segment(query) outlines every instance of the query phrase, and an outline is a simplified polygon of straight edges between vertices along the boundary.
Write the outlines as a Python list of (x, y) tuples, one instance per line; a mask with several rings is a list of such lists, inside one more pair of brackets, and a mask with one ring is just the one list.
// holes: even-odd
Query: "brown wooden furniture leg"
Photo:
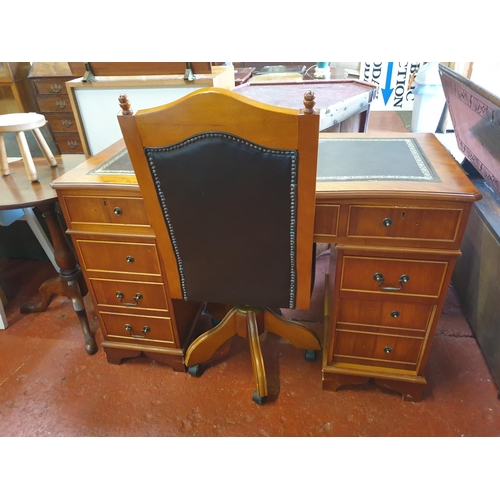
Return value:
[(260, 344), (258, 326), (255, 312), (250, 310), (247, 314), (247, 333), (250, 349), (253, 370), (256, 387), (256, 392), (253, 398), (255, 402), (262, 403), (268, 394), (267, 378)]
[(347, 385), (357, 385), (364, 384), (371, 380), (380, 386), (402, 394), (404, 401), (420, 402), (426, 382), (424, 377), (411, 382), (406, 381), (385, 379), (367, 376), (363, 376), (340, 374), (323, 372), (323, 380), (322, 389), (327, 390), (336, 391), (339, 387)]
[(374, 378), (374, 382), (379, 386), (393, 390), (402, 394), (404, 400), (407, 401), (420, 402), (424, 388), (426, 385), (425, 379), (421, 382), (416, 383), (392, 380)]
[(55, 202), (50, 202), (39, 206), (47, 223), (54, 248), (54, 255), (56, 262), (60, 268), (60, 276), (44, 282), (39, 289), (41, 300), (36, 304), (25, 305), (21, 309), (22, 313), (40, 312), (46, 309), (55, 295), (63, 295), (72, 300), (73, 307), (78, 317), (83, 330), (86, 350), (89, 355), (95, 354), (98, 349), (91, 331), (82, 296), (87, 293), (87, 288), (83, 282), (82, 275), (74, 254), (65, 237), (55, 209)]
[(301, 323), (279, 316), (271, 310), (266, 308), (264, 311), (264, 327), (265, 331), (271, 332), (283, 338), (299, 349), (312, 350), (317, 351), (321, 350), (321, 345), (314, 331)]
[(132, 345), (128, 346), (125, 344), (103, 341), (102, 347), (106, 355), (108, 363), (120, 365), (123, 360), (137, 357), (143, 354), (149, 358), (165, 364), (171, 367), (173, 371), (182, 372), (186, 372), (186, 367), (183, 361), (183, 354), (181, 350), (175, 350), (171, 353), (167, 353), (162, 351), (148, 350), (134, 348)]
[(327, 373), (323, 372), (323, 379), (322, 388), (325, 390), (336, 391), (340, 387), (346, 385), (354, 385), (363, 384), (367, 383), (370, 379), (370, 377), (355, 376), (339, 374)]

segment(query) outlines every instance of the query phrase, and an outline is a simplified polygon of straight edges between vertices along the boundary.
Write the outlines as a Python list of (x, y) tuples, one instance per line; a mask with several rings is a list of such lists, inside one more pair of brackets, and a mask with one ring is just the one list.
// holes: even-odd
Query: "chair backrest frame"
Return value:
[(296, 212), (296, 281), (295, 308), (308, 309), (310, 301), (310, 295), (317, 159), (319, 131), (319, 112), (312, 109), (291, 109), (273, 106), (253, 100), (225, 89), (211, 88), (198, 90), (172, 103), (135, 112), (131, 110), (125, 95), (120, 97), (121, 111), (118, 118), (127, 149), (138, 181), (151, 224), (155, 232), (167, 277), (171, 298), (184, 299), (176, 254), (169, 233), (165, 229), (165, 217), (158, 199), (155, 184), (144, 148), (162, 148), (177, 144), (191, 137), (209, 132), (218, 132), (238, 137), (266, 148), (298, 151), (299, 161), (297, 195), (299, 201)]

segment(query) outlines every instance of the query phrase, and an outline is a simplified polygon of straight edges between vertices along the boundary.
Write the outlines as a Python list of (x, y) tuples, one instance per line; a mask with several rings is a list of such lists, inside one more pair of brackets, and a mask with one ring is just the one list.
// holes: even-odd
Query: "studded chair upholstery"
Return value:
[(169, 105), (134, 112), (125, 95), (120, 96), (121, 111), (118, 118), (163, 260), (170, 293), (173, 299), (225, 304), (232, 307), (220, 323), (194, 340), (187, 348), (184, 361), (191, 374), (198, 374), (201, 365), (210, 361), (219, 348), (237, 334), (248, 338), (257, 388), (253, 400), (263, 404), (268, 394), (267, 383), (258, 332), (270, 331), (286, 339), (299, 348), (314, 352), (321, 348), (314, 332), (298, 322), (287, 320), (275, 313), (278, 308), (308, 308), (310, 302), (317, 151), (318, 147), (319, 115), (314, 109), (314, 95), (310, 92), (305, 94), (304, 109), (300, 111), (267, 105), (224, 89), (199, 89)]

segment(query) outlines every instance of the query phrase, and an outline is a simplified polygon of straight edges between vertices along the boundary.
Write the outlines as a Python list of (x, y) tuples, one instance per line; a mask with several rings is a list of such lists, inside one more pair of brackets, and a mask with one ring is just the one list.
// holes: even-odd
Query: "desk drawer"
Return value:
[(165, 317), (145, 316), (132, 316), (128, 314), (123, 314), (102, 312), (101, 317), (105, 327), (107, 340), (133, 341), (145, 344), (152, 343), (174, 344), (174, 335), (170, 318)]
[(423, 339), (402, 337), (387, 335), (378, 335), (341, 331), (337, 329), (333, 357), (334, 362), (343, 362), (375, 366), (396, 367), (403, 369), (415, 369), (418, 361), (423, 343)]
[(134, 312), (139, 310), (147, 309), (159, 311), (168, 311), (168, 306), (166, 292), (163, 284), (138, 281), (105, 280), (101, 279), (90, 279), (90, 283), (99, 306), (112, 306)]
[(159, 258), (155, 244), (140, 243), (134, 242), (122, 242), (100, 241), (77, 239), (76, 242), (83, 260), (82, 265), (88, 273), (93, 273), (124, 274), (127, 278), (159, 282), (162, 280)]
[(72, 196), (66, 195), (64, 200), (71, 223), (75, 223), (80, 225), (91, 224), (102, 224), (150, 227), (149, 219), (142, 198), (105, 197)]
[(448, 266), (448, 261), (396, 258), (368, 257), (343, 255), (340, 287), (341, 291), (359, 292), (364, 293), (368, 292), (373, 293), (439, 298)]
[(348, 298), (341, 298), (340, 303), (337, 323), (340, 328), (345, 329), (356, 330), (369, 328), (376, 332), (384, 329), (390, 329), (395, 334), (404, 335), (403, 331), (407, 332), (409, 336), (415, 336), (424, 337), (426, 333), (435, 306), (430, 304), (421, 304), (417, 303), (392, 301), (387, 299), (381, 300), (368, 300)]
[(425, 240), (437, 242), (455, 242), (457, 235), (457, 231), (461, 220), (462, 210), (449, 208), (440, 209), (434, 208), (401, 207), (387, 206), (362, 206), (350, 205), (349, 210), (349, 215), (347, 231), (347, 236), (364, 238), (371, 237), (393, 239)]

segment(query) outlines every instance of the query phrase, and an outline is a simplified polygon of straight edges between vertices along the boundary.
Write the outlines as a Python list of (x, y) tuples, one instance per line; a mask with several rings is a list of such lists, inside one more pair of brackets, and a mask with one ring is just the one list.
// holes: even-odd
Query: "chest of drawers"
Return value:
[[(142, 353), (151, 358), (167, 364), (177, 371), (184, 371), (183, 355), (196, 320), (201, 312), (201, 304), (171, 299), (168, 290), (154, 235), (139, 190), (131, 182), (135, 176), (102, 176), (86, 175), (88, 163), (93, 164), (91, 160), (78, 167), (72, 175), (84, 172), (81, 178), (57, 189), (62, 210), (96, 310), (103, 337), (102, 346), (110, 363), (120, 363), (123, 359), (137, 356)], [(82, 179), (92, 184), (97, 181), (93, 188), (82, 183)]]
[(53, 135), (56, 144), (61, 154), (84, 153), (83, 148), (71, 102), (69, 98), (66, 86), (66, 82), (80, 75), (73, 75), (67, 63), (34, 63), (30, 73), (30, 78), (32, 82), (36, 99), (40, 112), (45, 116)]
[[(372, 162), (367, 171), (365, 163), (353, 165), (347, 178), (333, 179), (317, 185), (316, 225), (315, 232), (317, 241), (328, 241), (332, 244), (325, 299), (325, 330), (322, 373), (324, 389), (335, 390), (344, 385), (365, 383), (371, 379), (381, 386), (401, 392), (405, 400), (420, 401), (426, 382), (424, 370), (462, 240), (472, 204), (480, 196), (459, 167), (434, 136), (414, 136), (416, 144), (407, 143), (412, 153), (407, 157), (401, 156), (401, 165), (384, 165), (388, 157), (393, 161), (399, 157), (382, 152), (376, 159), (383, 164), (377, 172), (377, 161)], [(406, 162), (413, 159), (420, 164), (421, 170), (408, 172)], [(380, 174), (385, 171), (394, 172), (386, 177)], [(351, 144), (364, 146), (361, 142)]]

